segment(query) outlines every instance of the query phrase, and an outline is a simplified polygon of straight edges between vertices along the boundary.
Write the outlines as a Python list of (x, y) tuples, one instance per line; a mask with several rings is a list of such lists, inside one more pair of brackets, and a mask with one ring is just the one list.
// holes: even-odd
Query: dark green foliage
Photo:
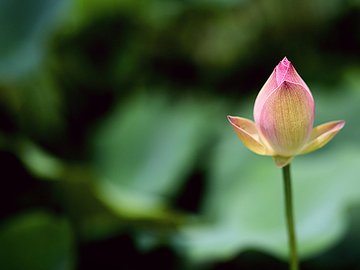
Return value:
[(357, 1), (323, 0), (310, 1), (158, 0), (139, 1), (85, 0), (66, 1), (34, 0), (27, 1), (1, 0), (0, 5), (0, 176), (3, 185), (0, 191), (0, 269), (144, 269), (142, 265), (156, 269), (284, 269), (287, 248), (280, 172), (269, 158), (256, 156), (241, 146), (226, 119), (227, 113), (250, 117), (255, 96), (277, 63), (286, 55), (293, 63), (312, 91), (317, 105), (316, 123), (337, 119), (347, 120), (346, 126), (327, 147), (306, 157), (297, 157), (293, 164), (295, 207), (303, 269), (359, 269), (359, 219), (360, 183), (358, 169), (360, 162), (359, 126), (360, 78), (359, 50), (360, 44), (360, 6)]

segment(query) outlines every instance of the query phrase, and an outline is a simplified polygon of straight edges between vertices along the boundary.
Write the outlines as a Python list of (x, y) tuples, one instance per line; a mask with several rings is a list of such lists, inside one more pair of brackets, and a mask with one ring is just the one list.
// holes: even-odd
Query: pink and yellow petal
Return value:
[(325, 145), (344, 127), (345, 123), (345, 121), (341, 120), (337, 121), (334, 121), (323, 124), (318, 126), (314, 128), (311, 134), (311, 136), (308, 142), (300, 153), (301, 154), (306, 154), (314, 151), (317, 150)]
[(261, 141), (259, 136), (258, 131), (254, 122), (248, 119), (239, 117), (228, 116), (228, 119), (234, 130), (239, 138), (246, 147), (250, 150), (257, 154), (262, 155), (271, 155), (272, 151), (265, 146)]
[(295, 84), (299, 84), (304, 87), (308, 94), (312, 99), (312, 95), (307, 85), (306, 84), (297, 72), (291, 62), (285, 57), (278, 65), (277, 65), (272, 73), (264, 85), (261, 89), (255, 101), (254, 108), (254, 116), (255, 122), (258, 122), (260, 119), (261, 110), (268, 97), (285, 81), (290, 82)]
[(297, 72), (291, 62), (287, 60), (286, 56), (279, 64), (276, 68), (278, 76), (280, 79), (282, 76), (282, 81), (279, 82), (279, 86), (283, 81), (286, 81), (302, 85), (306, 90), (310, 92), (309, 88)]
[(259, 130), (261, 138), (267, 142), (274, 151), (276, 155), (288, 157), (295, 155), (302, 149), (304, 145), (309, 139), (312, 128), (314, 116), (314, 104), (312, 96), (302, 85), (284, 81), (267, 99), (263, 105), (260, 115), (260, 119), (256, 123)]
[(276, 79), (276, 70), (274, 70), (258, 94), (255, 101), (253, 113), (255, 122), (258, 122), (260, 118), (260, 113), (263, 106), (268, 97), (278, 86)]

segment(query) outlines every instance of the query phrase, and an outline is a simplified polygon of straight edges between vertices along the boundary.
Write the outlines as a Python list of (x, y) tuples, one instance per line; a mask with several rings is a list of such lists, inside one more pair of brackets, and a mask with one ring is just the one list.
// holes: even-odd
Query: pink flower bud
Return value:
[(337, 132), (344, 126), (345, 121), (335, 121), (313, 128), (315, 108), (313, 97), (308, 87), (296, 71), (290, 61), (285, 57), (276, 67), (260, 91), (256, 99), (254, 107), (254, 115), (255, 123), (250, 120), (238, 117), (227, 116), (230, 122), (241, 141), (251, 150), (256, 153), (262, 155), (272, 155), (278, 167), (282, 167), (288, 164), (294, 156), (311, 152), (316, 150), (323, 146), (334, 137)]

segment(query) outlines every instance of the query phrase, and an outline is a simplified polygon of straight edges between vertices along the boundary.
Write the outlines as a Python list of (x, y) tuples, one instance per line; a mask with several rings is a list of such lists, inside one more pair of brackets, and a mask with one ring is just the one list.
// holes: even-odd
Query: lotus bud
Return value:
[(258, 94), (255, 102), (253, 114), (255, 122), (245, 118), (228, 116), (229, 121), (238, 136), (245, 146), (257, 154), (273, 156), (275, 162), (279, 167), (283, 167), (289, 163), (297, 155), (306, 154), (314, 151), (322, 147), (327, 143), (343, 128), (345, 121), (332, 121), (313, 128), (315, 109), (314, 100), (309, 88), (296, 71), (290, 61), (285, 57), (276, 67)]

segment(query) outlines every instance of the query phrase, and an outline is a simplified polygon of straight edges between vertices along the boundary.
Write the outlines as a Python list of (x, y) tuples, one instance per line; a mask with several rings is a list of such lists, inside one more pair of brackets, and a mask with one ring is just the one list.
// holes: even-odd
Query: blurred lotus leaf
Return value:
[(191, 100), (170, 101), (163, 96), (154, 94), (150, 97), (142, 96), (136, 97), (122, 104), (100, 128), (95, 138), (94, 162), (100, 179), (95, 185), (100, 198), (119, 214), (129, 217), (164, 217), (169, 199), (177, 193), (183, 181), (193, 168), (200, 147), (204, 145), (210, 136), (206, 136), (209, 127), (208, 122), (214, 109), (205, 101), (198, 103)]
[(19, 270), (23, 269), (36, 270), (50, 270), (54, 269), (65, 270), (69, 270), (74, 269), (74, 250), (72, 234), (70, 226), (66, 220), (58, 217), (53, 216), (44, 212), (31, 212), (11, 218), (5, 223), (0, 226), (0, 268), (8, 270)]
[(28, 1), (14, 0), (0, 0), (0, 79), (12, 77), (16, 77), (28, 71), (36, 66), (44, 55), (46, 41), (50, 32), (56, 25), (61, 14), (64, 9), (66, 0), (32, 0)]
[[(245, 249), (260, 249), (285, 258), (287, 254), (287, 242), (284, 215), (283, 195), (281, 173), (273, 164), (271, 160), (254, 155), (241, 146), (236, 137), (230, 132), (226, 132), (216, 149), (213, 158), (209, 165), (210, 171), (209, 187), (203, 206), (203, 223), (186, 227), (176, 239), (175, 243), (185, 248), (185, 253), (196, 261), (202, 261), (209, 258), (218, 259), (229, 259)], [(346, 210), (349, 205), (360, 201), (359, 178), (353, 172), (360, 165), (359, 145), (345, 142), (340, 143), (342, 134), (339, 138), (325, 149), (305, 157), (297, 157), (293, 163), (293, 173), (296, 221), (300, 253), (303, 257), (318, 254), (341, 238), (346, 228)]]

